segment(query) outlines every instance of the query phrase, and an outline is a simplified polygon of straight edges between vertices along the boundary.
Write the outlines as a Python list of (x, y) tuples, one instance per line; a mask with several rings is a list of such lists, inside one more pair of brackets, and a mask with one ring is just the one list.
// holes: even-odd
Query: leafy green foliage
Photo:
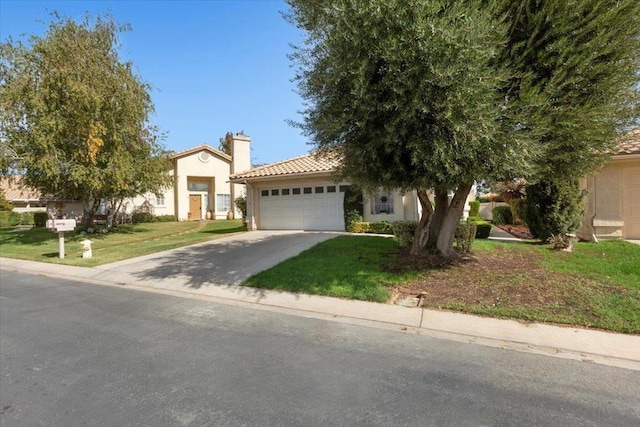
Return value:
[(153, 214), (149, 212), (134, 212), (132, 215), (132, 224), (149, 223), (154, 222), (154, 218), (155, 218)]
[(351, 232), (355, 232), (352, 227), (352, 224), (363, 220), (364, 209), (363, 202), (363, 192), (356, 186), (352, 185), (347, 187), (344, 193), (343, 204), (344, 219), (345, 225), (345, 230)]
[(7, 200), (5, 194), (4, 189), (0, 188), (0, 212), (3, 211), (12, 211), (14, 207), (12, 203)]
[(487, 221), (480, 217), (473, 217), (469, 216), (467, 222), (476, 224), (476, 230), (475, 239), (486, 239), (490, 236), (492, 225), (489, 221)]
[[(511, 156), (521, 156), (528, 151), (517, 149), (518, 141), (502, 138), (497, 123), (504, 112), (501, 106), (503, 98), (495, 89), (507, 74), (491, 66), (506, 30), (479, 1), (414, 1), (392, 0), (381, 2), (290, 0), (291, 11), (290, 20), (308, 33), (302, 45), (297, 47), (292, 57), (298, 68), (296, 79), (300, 93), (308, 102), (303, 121), (298, 124), (320, 151), (338, 152), (342, 160), (338, 174), (370, 191), (378, 187), (418, 190), (434, 189), (438, 200), (435, 204), (435, 221), (420, 222), (419, 229), (430, 229), (429, 239), (419, 239), (444, 254), (450, 254), (456, 225), (462, 215), (466, 198), (474, 181), (497, 173)], [(446, 198), (448, 191), (457, 192), (452, 201)], [(423, 215), (430, 217), (434, 209), (431, 205)]]
[(639, 67), (640, 37), (640, 2), (632, 0), (521, 1), (501, 0), (502, 5), (499, 16), (507, 20), (509, 27), (506, 48), (500, 50), (499, 63), (510, 68), (512, 77), (502, 89), (512, 115), (501, 122), (514, 131), (514, 138), (525, 138), (534, 142), (537, 156), (531, 175), (534, 180), (556, 178), (579, 178), (590, 172), (592, 166), (602, 163), (614, 147), (618, 135), (630, 126), (637, 125), (640, 105), (640, 78)]
[(355, 221), (350, 223), (351, 232), (356, 233), (361, 233), (384, 234), (393, 234), (393, 228), (391, 223), (385, 222), (369, 222)]
[(460, 222), (457, 227), (455, 235), (456, 249), (459, 253), (467, 253), (471, 251), (475, 237), (477, 228), (476, 223), (472, 222)]
[(218, 149), (223, 152), (229, 155), (232, 155), (231, 150), (233, 139), (233, 133), (231, 132), (227, 132), (224, 137), (219, 139), (219, 144)]
[(397, 221), (392, 224), (393, 229), (393, 233), (400, 247), (409, 247), (412, 245), (415, 232), (418, 225), (417, 221)]
[(34, 220), (33, 213), (31, 212), (0, 211), (0, 227), (12, 227), (22, 225), (34, 225)]
[(34, 223), (36, 227), (44, 228), (46, 225), (46, 221), (48, 220), (48, 216), (47, 212), (35, 212), (34, 215)]
[(117, 26), (110, 17), (97, 19), (91, 24), (88, 16), (80, 23), (55, 16), (44, 37), (32, 36), (26, 44), (9, 39), (0, 45), (0, 118), (5, 149), (1, 154), (0, 171), (17, 170), (24, 172), (23, 183), (45, 194), (52, 194), (61, 199), (80, 200), (88, 202), (91, 215), (102, 199), (109, 199), (115, 207), (122, 199), (150, 192), (159, 192), (171, 182), (167, 172), (170, 164), (160, 143), (158, 130), (147, 122), (153, 108), (149, 86), (133, 73), (133, 64), (119, 59), (117, 34), (127, 28)]
[(580, 187), (578, 181), (576, 179), (559, 183), (555, 181), (544, 181), (528, 186), (527, 201), (525, 212), (525, 219), (532, 235), (541, 240), (545, 240), (554, 235), (563, 235), (574, 233), (581, 224), (584, 208), (583, 204), (584, 192)]
[(247, 202), (246, 195), (242, 195), (244, 196), (237, 197), (234, 201), (236, 207), (241, 213), (243, 223), (246, 223), (247, 209)]
[(507, 224), (513, 224), (513, 215), (510, 206), (496, 206), (492, 211), (493, 223), (498, 225)]
[(476, 200), (469, 202), (470, 207), (469, 216), (471, 217), (475, 217), (479, 216), (480, 206), (480, 201)]

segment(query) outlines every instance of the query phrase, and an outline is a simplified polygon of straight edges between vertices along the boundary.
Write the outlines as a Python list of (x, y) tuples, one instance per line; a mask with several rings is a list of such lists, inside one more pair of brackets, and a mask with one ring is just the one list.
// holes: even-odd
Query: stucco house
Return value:
[[(249, 230), (321, 230), (344, 231), (343, 199), (345, 190), (351, 184), (347, 182), (335, 182), (333, 175), (340, 159), (309, 154), (231, 175), (231, 182), (246, 185), (247, 205), (247, 224)], [(419, 204), (415, 192), (402, 193), (398, 191), (386, 191), (381, 189), (378, 193), (370, 197), (365, 195), (363, 203), (364, 221), (374, 222), (406, 220), (419, 220)], [(474, 198), (475, 192), (469, 197)]]
[(230, 174), (250, 169), (250, 137), (242, 134), (235, 134), (233, 138), (229, 155), (206, 144), (200, 145), (172, 154), (171, 159), (172, 168), (169, 173), (173, 176), (173, 185), (162, 194), (139, 197), (131, 202), (133, 206), (140, 206), (145, 200), (149, 202), (155, 215), (174, 215), (180, 220), (219, 219), (226, 219), (229, 211), (234, 211), (234, 217), (239, 218), (240, 214), (235, 207), (234, 199), (244, 194), (244, 185), (229, 182)]
[[(199, 145), (170, 155), (171, 168), (168, 172), (173, 178), (173, 185), (159, 194), (146, 194), (124, 201), (122, 212), (131, 213), (138, 209), (147, 209), (155, 215), (174, 215), (180, 220), (226, 219), (230, 210), (237, 219), (242, 215), (235, 206), (234, 198), (244, 195), (244, 185), (230, 182), (229, 178), (230, 174), (250, 168), (250, 137), (242, 134), (235, 134), (232, 141), (229, 155), (206, 144)], [(62, 201), (43, 197), (38, 191), (20, 186), (20, 177), (16, 176), (10, 181), (1, 177), (0, 182), (8, 200), (14, 204), (16, 211), (33, 210), (43, 210), (54, 211), (69, 218), (78, 218), (83, 215), (84, 205), (82, 201)], [(104, 204), (96, 213), (101, 214), (105, 213), (108, 207)]]
[(606, 164), (582, 182), (583, 188), (587, 189), (586, 208), (582, 225), (576, 235), (581, 239), (591, 241), (599, 239), (640, 239), (640, 128), (629, 132), (621, 138), (617, 151)]

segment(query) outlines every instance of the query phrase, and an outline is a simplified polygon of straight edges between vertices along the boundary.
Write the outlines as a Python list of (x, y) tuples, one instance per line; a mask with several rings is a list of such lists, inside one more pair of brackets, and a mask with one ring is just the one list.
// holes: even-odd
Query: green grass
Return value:
[[(0, 229), (0, 256), (5, 257), (78, 266), (85, 266), (89, 267), (122, 260), (206, 241), (231, 233), (246, 231), (245, 227), (240, 220), (219, 220), (215, 221), (194, 221), (147, 223), (121, 226), (106, 234), (82, 234), (78, 232), (68, 232), (65, 236), (65, 259), (58, 259), (58, 234), (44, 229), (33, 228), (28, 230), (16, 231)], [(83, 259), (80, 242), (88, 237), (93, 243), (93, 258)]]
[(321, 243), (291, 259), (248, 279), (244, 284), (253, 287), (285, 290), (298, 292), (381, 302), (387, 301), (390, 296), (389, 287), (417, 277), (417, 273), (409, 271), (399, 274), (387, 272), (385, 266), (393, 263), (398, 256), (396, 239), (368, 236), (341, 236)]
[(575, 325), (602, 329), (625, 333), (640, 333), (640, 246), (621, 241), (577, 244), (572, 253), (554, 251), (547, 245), (531, 243), (504, 243), (486, 240), (474, 242), (474, 252), (478, 260), (484, 259), (484, 263), (462, 262), (445, 268), (423, 267), (400, 259), (396, 239), (367, 236), (342, 236), (322, 243), (271, 269), (249, 278), (244, 284), (248, 286), (383, 302), (389, 299), (391, 287), (398, 286), (429, 291), (431, 301), (426, 307), (441, 308), (488, 316)]

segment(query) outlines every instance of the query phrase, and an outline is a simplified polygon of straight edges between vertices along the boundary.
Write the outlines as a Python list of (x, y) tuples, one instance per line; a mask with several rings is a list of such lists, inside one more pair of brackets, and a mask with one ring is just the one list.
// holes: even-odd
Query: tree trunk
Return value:
[(430, 229), (429, 238), (426, 244), (426, 246), (430, 252), (437, 252), (436, 244), (438, 239), (447, 210), (449, 204), (448, 195), (446, 190), (436, 190), (434, 196), (435, 207), (434, 218), (431, 224)]
[(421, 207), (421, 217), (415, 232), (410, 254), (414, 256), (421, 255), (429, 237), (434, 210), (431, 201), (430, 201), (426, 190), (422, 189), (418, 189), (417, 194)]
[(439, 254), (448, 257), (453, 255), (453, 242), (455, 237), (455, 233), (459, 222), (462, 217), (467, 197), (471, 191), (472, 184), (465, 184), (458, 187), (451, 202), (447, 208), (447, 211), (440, 229), (440, 233), (437, 240), (436, 247)]

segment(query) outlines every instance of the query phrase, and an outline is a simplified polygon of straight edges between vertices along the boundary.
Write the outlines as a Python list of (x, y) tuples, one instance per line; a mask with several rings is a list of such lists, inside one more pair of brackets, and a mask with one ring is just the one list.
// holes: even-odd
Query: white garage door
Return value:
[(343, 205), (343, 198), (346, 187), (329, 183), (318, 183), (312, 185), (284, 187), (263, 187), (258, 192), (260, 206), (259, 221), (259, 228), (266, 230), (344, 230)]
[(630, 168), (625, 169), (624, 182), (624, 201), (625, 209), (624, 216), (625, 238), (630, 239), (640, 239), (640, 168)]

